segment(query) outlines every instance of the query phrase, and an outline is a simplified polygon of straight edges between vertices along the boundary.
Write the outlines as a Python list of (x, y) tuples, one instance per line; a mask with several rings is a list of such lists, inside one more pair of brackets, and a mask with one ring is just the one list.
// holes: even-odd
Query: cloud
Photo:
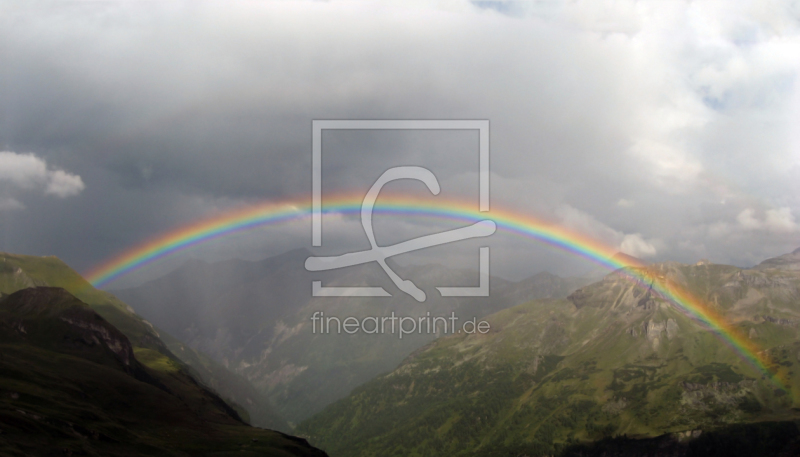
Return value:
[(0, 192), (7, 195), (0, 194), (0, 210), (25, 208), (23, 204), (8, 194), (12, 194), (22, 191), (40, 191), (47, 195), (53, 195), (60, 198), (65, 198), (79, 194), (85, 187), (81, 177), (63, 170), (50, 168), (45, 161), (31, 153), (21, 154), (2, 150), (0, 154)]
[(683, 193), (692, 190), (687, 184), (694, 183), (699, 175), (703, 172), (703, 167), (699, 161), (684, 151), (659, 142), (644, 139), (637, 141), (631, 149), (632, 153), (646, 162), (646, 169), (668, 192)]
[(787, 207), (783, 207), (775, 209), (765, 210), (763, 219), (757, 219), (755, 210), (751, 208), (744, 209), (736, 218), (740, 225), (745, 230), (761, 230), (776, 233), (792, 233), (797, 231), (798, 227), (791, 209)]
[(46, 184), (47, 170), (46, 163), (32, 154), (17, 154), (12, 152), (4, 151), (0, 153), (0, 182), (5, 182), (22, 189), (31, 189)]
[[(471, 3), (456, 1), (389, 2), (376, 9), (365, 2), (203, 2), (192, 6), (142, 2), (121, 5), (98, 2), (55, 8), (0, 6), (0, 14), (11, 18), (0, 32), (4, 44), (2, 148), (14, 151), (47, 151), (48, 162), (31, 154), (4, 153), (0, 162), (0, 210), (27, 207), (26, 216), (4, 226), (4, 248), (24, 252), (39, 249), (86, 267), (153, 235), (224, 210), (310, 194), (311, 120), (318, 119), (489, 119), (491, 124), (491, 196), (493, 208), (511, 208), (520, 215), (557, 221), (637, 256), (693, 262), (700, 256), (719, 262), (746, 263), (795, 249), (796, 214), (800, 209), (800, 147), (799, 22), (790, 2), (585, 0), (572, 1)], [(469, 199), (475, 196), (472, 140), (384, 137), (356, 132), (351, 135), (330, 132), (325, 135), (323, 191), (358, 191), (392, 165), (421, 165), (433, 170), (451, 197)], [(497, 263), (520, 277), (541, 270), (568, 272), (572, 256), (533, 255), (509, 246)], [(296, 242), (266, 235), (252, 256), (308, 245), (308, 236)], [(386, 242), (412, 237), (423, 228), (387, 220)], [(233, 238), (215, 241), (219, 257), (239, 255)], [(61, 198), (80, 193), (66, 213)]]
[(57, 170), (53, 171), (49, 171), (47, 175), (47, 183), (45, 193), (50, 195), (54, 195), (61, 198), (77, 195), (85, 188), (85, 186), (80, 176), (68, 173), (62, 170)]
[(778, 209), (771, 209), (766, 211), (765, 225), (770, 231), (781, 232), (795, 232), (798, 227), (796, 223), (791, 209), (787, 207), (783, 207)]
[(571, 229), (590, 236), (616, 247), (620, 251), (626, 254), (642, 258), (654, 257), (657, 253), (656, 243), (660, 245), (660, 241), (654, 240), (646, 241), (640, 233), (625, 234), (606, 225), (584, 212), (564, 204), (557, 212), (563, 225)]
[(657, 252), (656, 248), (652, 243), (645, 241), (640, 233), (636, 233), (632, 234), (625, 234), (620, 245), (620, 251), (629, 255), (640, 258), (647, 258), (655, 256)]
[(751, 208), (747, 208), (737, 215), (737, 220), (741, 226), (743, 228), (747, 230), (754, 230), (762, 228), (762, 223), (755, 218), (754, 215), (755, 211)]
[(562, 225), (574, 231), (584, 234), (611, 245), (617, 245), (620, 241), (624, 234), (607, 226), (607, 225), (599, 221), (591, 215), (569, 205), (563, 205), (557, 209), (556, 213)]
[(718, 239), (723, 238), (727, 236), (731, 233), (731, 226), (725, 222), (719, 221), (708, 225), (707, 230), (709, 237), (713, 239)]
[(16, 199), (8, 197), (2, 197), (0, 200), (0, 211), (24, 209), (24, 205)]

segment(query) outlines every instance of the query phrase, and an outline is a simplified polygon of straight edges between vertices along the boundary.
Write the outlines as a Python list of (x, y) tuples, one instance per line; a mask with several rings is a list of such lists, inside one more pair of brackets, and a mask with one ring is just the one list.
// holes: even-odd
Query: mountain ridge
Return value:
[[(290, 427), (274, 410), (267, 399), (261, 398), (247, 382), (213, 362), (200, 352), (182, 346), (165, 333), (165, 339), (173, 343), (171, 347), (182, 355), (183, 359), (179, 358), (162, 339), (162, 335), (156, 327), (141, 317), (128, 305), (109, 292), (96, 289), (86, 280), (57, 257), (41, 257), (4, 253), (0, 253), (0, 294), (9, 294), (31, 286), (51, 286), (60, 287), (79, 298), (128, 338), (135, 347), (155, 351), (150, 358), (154, 360), (164, 357), (179, 365), (215, 391), (220, 392), (238, 411), (241, 416), (251, 419), (241, 404), (247, 404), (259, 425), (287, 431)], [(194, 366), (190, 368), (182, 359), (189, 360)]]
[(789, 253), (762, 261), (762, 262), (753, 268), (757, 269), (777, 269), (800, 270), (800, 247)]
[(706, 303), (764, 349), (769, 368), (787, 379), (785, 385), (776, 385), (670, 302), (648, 291), (648, 287), (618, 270), (562, 299), (537, 300), (500, 311), (484, 318), (492, 324), (489, 334), (451, 335), (436, 340), (407, 358), (394, 371), (377, 377), (297, 426), (296, 431), (337, 457), (423, 455), (429, 456), (490, 455), (555, 455), (578, 443), (589, 443), (611, 436), (655, 437), (661, 434), (713, 429), (731, 424), (800, 419), (799, 382), (800, 346), (797, 323), (800, 316), (800, 273), (792, 270), (761, 270), (706, 263), (695, 266), (663, 261), (637, 270), (644, 277), (663, 278), (680, 285)]
[[(309, 272), (303, 267), (309, 251), (301, 249), (260, 261), (241, 261), (219, 264), (220, 274), (214, 273), (213, 264), (194, 264), (136, 288), (114, 291), (155, 325), (189, 346), (207, 353), (218, 362), (246, 378), (277, 405), (280, 413), (293, 422), (302, 420), (376, 375), (393, 369), (410, 353), (437, 336), (413, 334), (399, 341), (396, 335), (378, 339), (368, 335), (337, 336), (312, 332), (310, 317), (317, 310), (328, 316), (352, 317), (385, 316), (394, 311), (401, 316), (448, 315), (453, 311), (464, 319), (483, 316), (531, 298), (566, 295), (588, 279), (566, 279), (543, 273), (516, 283), (492, 277), (490, 281), (491, 298), (475, 297), (440, 297), (435, 286), (471, 286), (477, 284), (478, 272), (454, 269), (438, 265), (391, 266), (401, 277), (411, 279), (428, 294), (428, 300), (421, 304), (400, 291), (377, 265), (364, 265), (338, 271)], [(380, 286), (394, 295), (390, 298), (348, 297), (311, 297), (311, 280), (321, 280), (325, 286)], [(232, 266), (249, 266), (251, 271), (232, 274)], [(214, 276), (217, 283), (204, 280), (205, 275)]]
[(40, 287), (20, 289), (0, 299), (0, 455), (55, 455), (123, 456), (146, 455), (171, 456), (208, 456), (234, 452), (238, 455), (263, 455), (309, 457), (325, 457), (325, 453), (308, 445), (304, 440), (277, 432), (249, 427), (225, 401), (190, 377), (182, 366), (153, 349), (134, 346), (126, 336), (86, 304), (62, 288)]

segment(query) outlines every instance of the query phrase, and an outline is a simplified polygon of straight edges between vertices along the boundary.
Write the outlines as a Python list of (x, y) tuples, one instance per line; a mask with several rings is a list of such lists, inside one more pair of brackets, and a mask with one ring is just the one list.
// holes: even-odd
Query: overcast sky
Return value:
[[(563, 224), (646, 260), (711, 261), (746, 266), (800, 247), (800, 1), (682, 1), (396, 2), (0, 2), (0, 233), (0, 251), (58, 256), (81, 271), (165, 231), (238, 207), (290, 197), (310, 197), (312, 119), (488, 119), (491, 124), (491, 204)], [(442, 184), (442, 195), (471, 198), (477, 195), (475, 138), (464, 132), (415, 133), (378, 136), (358, 132), (325, 135), (324, 190), (366, 190), (382, 170), (399, 164), (430, 167)], [(543, 270), (565, 275), (586, 273), (593, 265), (538, 243), (500, 234), (492, 238), (492, 273), (517, 280)], [(161, 268), (192, 258), (259, 258), (310, 245), (310, 223), (303, 221), (225, 238), (185, 252)], [(324, 235), (330, 252), (364, 249), (365, 239), (357, 219), (327, 220)], [(446, 227), (438, 221), (382, 219), (376, 225), (379, 242), (395, 242)], [(406, 262), (439, 262), (477, 268), (476, 244), (419, 253)]]

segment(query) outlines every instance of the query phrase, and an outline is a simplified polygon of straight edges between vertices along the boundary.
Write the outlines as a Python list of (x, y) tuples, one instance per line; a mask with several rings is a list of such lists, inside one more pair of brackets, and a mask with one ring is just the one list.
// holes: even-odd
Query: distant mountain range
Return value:
[[(153, 328), (113, 295), (97, 290), (57, 258), (25, 256), (0, 253), (0, 455), (59, 455), (122, 456), (146, 455), (185, 456), (221, 455), (234, 452), (238, 455), (311, 456), (324, 457), (324, 453), (311, 447), (302, 439), (246, 425), (247, 411), (236, 404), (227, 402), (203, 383), (197, 372), (182, 362), (170, 351)], [(233, 375), (221, 368), (210, 367), (204, 370), (226, 384)]]
[(800, 271), (800, 248), (799, 248), (790, 253), (766, 260), (753, 268), (760, 270), (773, 269), (778, 269)]
[[(799, 250), (747, 269), (701, 262), (693, 266), (669, 262), (635, 268), (651, 281), (638, 284), (623, 272), (615, 272), (560, 299), (536, 300), (500, 311), (486, 318), (492, 325), (489, 334), (459, 334), (440, 338), (406, 358), (397, 369), (371, 380), (297, 427), (296, 431), (335, 457), (424, 455), (429, 456), (484, 456), (603, 455), (607, 456), (764, 455), (797, 455), (800, 444), (800, 283)], [(760, 356), (770, 360), (770, 369), (782, 373), (777, 382), (749, 364), (730, 346), (672, 304), (650, 290), (655, 279), (684, 287), (761, 348)], [(628, 437), (593, 449), (586, 445), (612, 436)], [(680, 443), (705, 434), (706, 439), (684, 445)], [(634, 439), (663, 436), (647, 442)], [(784, 421), (762, 426), (756, 424), (767, 421)]]
[[(57, 258), (0, 254), (0, 455), (159, 455), (235, 455), (326, 456), (302, 439), (249, 426), (245, 422), (289, 430), (283, 417), (298, 425), (294, 430), (334, 457), (377, 456), (524, 456), (596, 457), (796, 456), (800, 446), (800, 249), (747, 269), (701, 261), (696, 264), (627, 262), (642, 281), (632, 281), (628, 271), (618, 270), (597, 281), (542, 273), (516, 283), (492, 277), (490, 297), (439, 297), (434, 286), (474, 285), (478, 273), (433, 266), (392, 267), (404, 278), (412, 278), (430, 297), (422, 304), (396, 290), (382, 270), (368, 265), (311, 275), (302, 267), (308, 252), (300, 249), (262, 261), (192, 262), (153, 282), (114, 295), (94, 288)], [(490, 323), (487, 333), (425, 334), (322, 334), (311, 331), (311, 316), (319, 312), (338, 317), (458, 315), (462, 322), (475, 316)], [(689, 291), (754, 343), (776, 377), (770, 377), (739, 356), (734, 348), (652, 290), (654, 282)], [(319, 278), (328, 286), (382, 286), (395, 297), (311, 297), (310, 280)]]
[[(352, 389), (380, 374), (394, 369), (406, 356), (438, 337), (436, 333), (406, 335), (400, 340), (397, 334), (370, 335), (322, 334), (312, 326), (311, 316), (316, 312), (342, 319), (347, 317), (388, 316), (393, 312), (400, 316), (448, 316), (454, 312), (461, 321), (490, 314), (533, 299), (563, 297), (591, 280), (584, 278), (562, 278), (545, 272), (516, 283), (491, 277), (489, 297), (441, 297), (434, 286), (477, 286), (478, 272), (455, 270), (436, 265), (403, 267), (391, 264), (401, 277), (411, 279), (427, 293), (428, 299), (421, 303), (399, 291), (376, 264), (310, 274), (303, 265), (310, 251), (300, 249), (258, 262), (235, 260), (212, 263), (193, 261), (163, 277), (134, 288), (113, 292), (148, 320), (197, 351), (204, 353), (252, 383), (258, 391), (270, 399), (283, 417), (294, 423), (309, 417), (334, 401), (348, 395)], [(383, 286), (394, 297), (311, 297), (311, 280), (322, 280), (326, 286)]]

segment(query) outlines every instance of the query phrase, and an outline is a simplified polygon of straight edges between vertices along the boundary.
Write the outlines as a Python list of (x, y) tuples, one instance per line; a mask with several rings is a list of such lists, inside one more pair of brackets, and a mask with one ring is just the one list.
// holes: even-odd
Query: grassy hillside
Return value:
[(304, 423), (295, 430), (336, 457), (363, 456), (554, 455), (570, 446), (614, 436), (653, 437), (667, 433), (715, 429), (726, 425), (800, 419), (800, 340), (797, 333), (800, 320), (800, 273), (774, 269), (746, 270), (724, 265), (684, 265), (669, 263), (647, 267), (649, 276), (681, 284), (722, 314), (761, 347), (786, 379), (785, 385), (773, 382), (739, 357), (731, 348), (672, 305), (618, 273), (574, 292), (568, 299), (535, 301), (490, 315), (491, 331), (485, 335), (460, 334), (438, 340), (409, 357), (399, 368), (366, 384)]
[(170, 356), (169, 352), (151, 325), (138, 316), (133, 309), (109, 293), (96, 289), (81, 276), (57, 257), (42, 257), (0, 253), (0, 293), (9, 294), (21, 289), (36, 286), (46, 286), (63, 288), (90, 306), (105, 319), (125, 334), (135, 346), (156, 350)]
[(219, 393), (241, 413), (242, 417), (258, 426), (287, 431), (290, 427), (274, 410), (269, 401), (246, 380), (230, 371), (201, 352), (190, 348), (168, 335), (160, 332), (151, 324), (136, 314), (132, 308), (110, 293), (96, 289), (81, 276), (57, 257), (40, 257), (0, 253), (0, 293), (9, 294), (28, 287), (47, 286), (63, 288), (87, 304), (100, 315), (123, 333), (132, 343), (135, 348), (153, 350), (181, 365), (186, 365), (182, 369), (195, 375), (197, 379)]
[(39, 455), (133, 456), (138, 455), (187, 456), (215, 455), (325, 456), (323, 452), (310, 447), (304, 441), (276, 432), (248, 427), (227, 404), (186, 374), (182, 365), (154, 349), (133, 346), (127, 337), (84, 303), (61, 288), (38, 287), (23, 289), (0, 299), (0, 455), (18, 456)]

